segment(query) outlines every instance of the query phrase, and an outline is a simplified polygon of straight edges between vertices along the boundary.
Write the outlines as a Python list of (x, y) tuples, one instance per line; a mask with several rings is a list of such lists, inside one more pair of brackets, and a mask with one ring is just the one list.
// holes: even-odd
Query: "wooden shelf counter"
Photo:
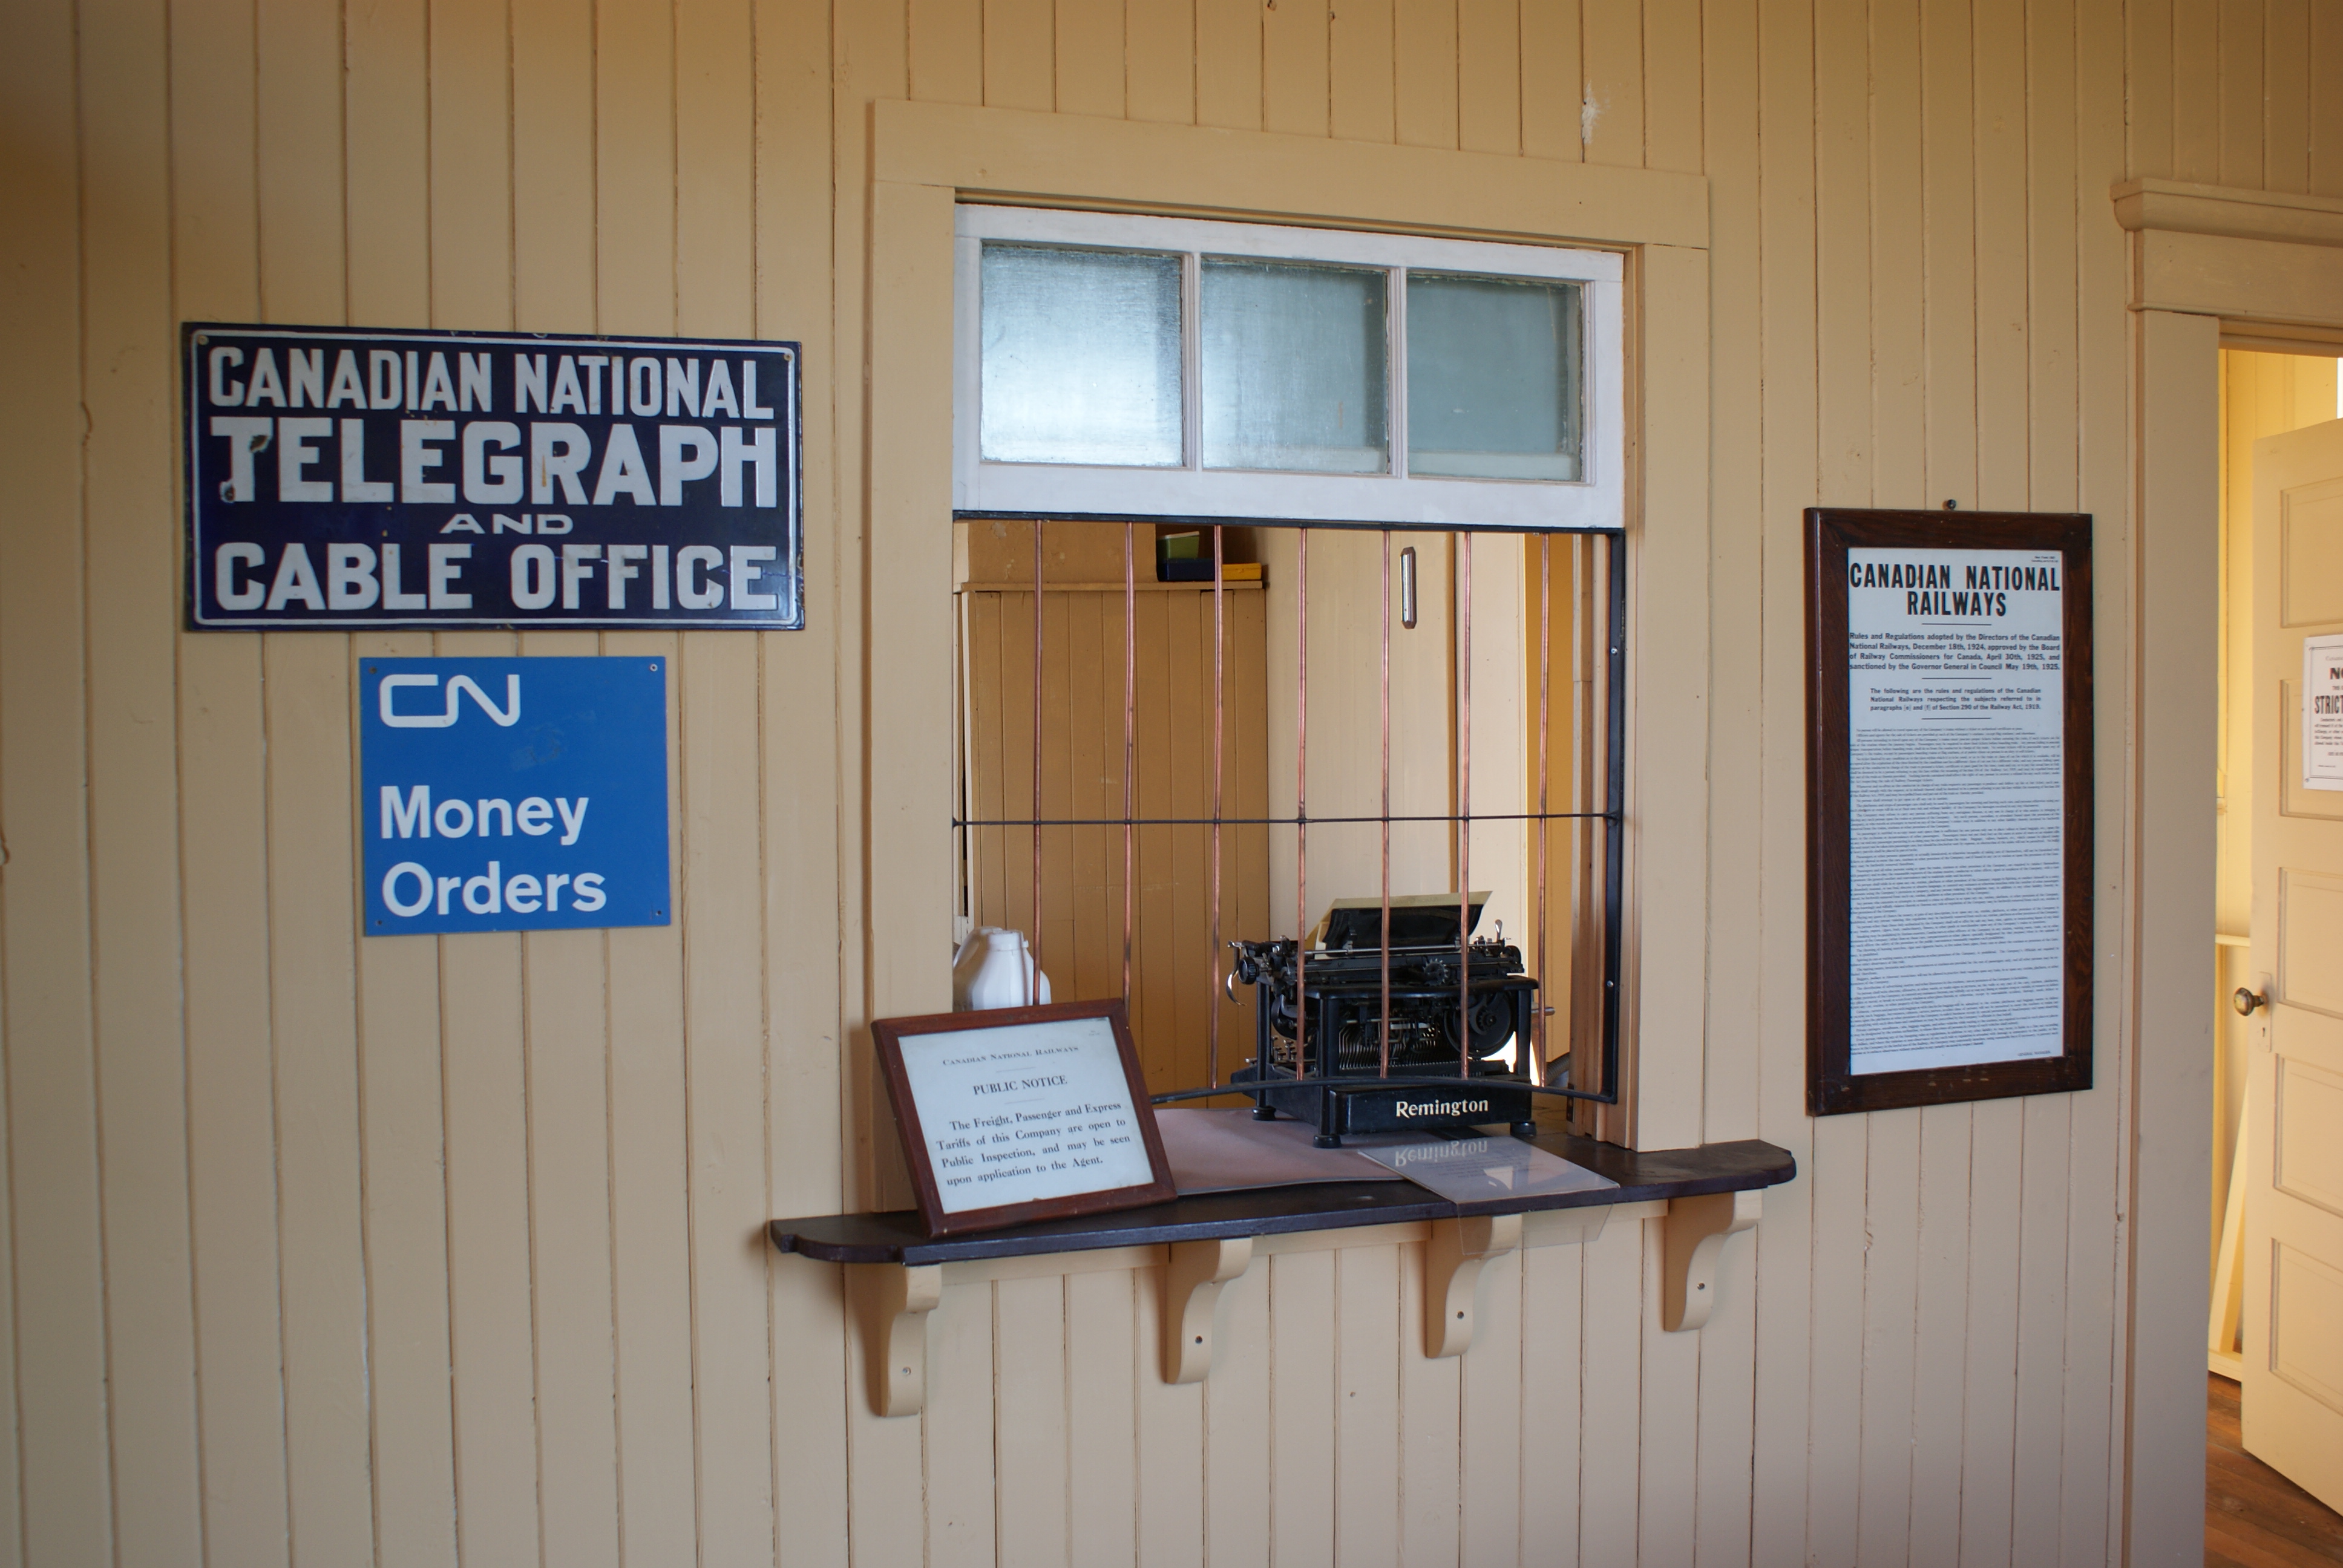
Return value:
[(1788, 1151), (1755, 1140), (1639, 1152), (1544, 1130), (1535, 1146), (1618, 1182), (1615, 1188), (1468, 1203), (1453, 1202), (1407, 1181), (1319, 1183), (1198, 1194), (1148, 1207), (940, 1239), (928, 1237), (917, 1211), (771, 1220), (766, 1229), (778, 1251), (852, 1267), (873, 1411), (883, 1415), (915, 1413), (924, 1402), (926, 1324), (946, 1282), (1041, 1266), (1073, 1273), (1095, 1267), (1161, 1267), (1163, 1373), (1168, 1382), (1199, 1382), (1211, 1369), (1220, 1292), (1242, 1278), (1257, 1253), (1343, 1243), (1342, 1233), (1376, 1226), (1379, 1240), (1423, 1240), (1426, 1251), (1426, 1355), (1460, 1355), (1471, 1343), (1482, 1264), (1521, 1247), (1590, 1241), (1614, 1217), (1662, 1221), (1664, 1242), (1661, 1327), (1673, 1332), (1703, 1327), (1718, 1295), (1725, 1241), (1758, 1222), (1762, 1190), (1792, 1181), (1797, 1165)]
[(1473, 1204), (1455, 1204), (1406, 1181), (1323, 1183), (1192, 1195), (1142, 1208), (940, 1239), (929, 1238), (915, 1210), (771, 1221), (767, 1231), (776, 1249), (830, 1262), (922, 1265), (1117, 1247), (1156, 1245), (1371, 1225), (1612, 1205), (1758, 1190), (1789, 1181), (1797, 1170), (1788, 1151), (1753, 1140), (1659, 1151), (1634, 1151), (1578, 1137), (1543, 1131), (1534, 1146), (1617, 1181), (1618, 1188)]

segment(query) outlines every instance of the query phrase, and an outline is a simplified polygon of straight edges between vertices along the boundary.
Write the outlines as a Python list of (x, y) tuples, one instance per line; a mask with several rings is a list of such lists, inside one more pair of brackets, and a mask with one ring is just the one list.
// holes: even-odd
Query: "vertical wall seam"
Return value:
[(2035, 324), (2035, 265), (2038, 238), (2035, 219), (2035, 136), (2034, 0), (2017, 0), (2019, 102), (2023, 106), (2018, 128), (2025, 264), (2022, 320), (2026, 354), (2024, 389), (2026, 400), (2025, 492), (2028, 508), (2038, 508), (2035, 488), (2036, 371), (2037, 360), (2034, 351)]
[(1651, 62), (1648, 43), (1647, 7), (1639, 5), (1636, 9), (1637, 50), (1636, 75), (1639, 99), (1638, 153), (1635, 166), (1649, 169), (1652, 159), (1650, 142), (1654, 93), (1651, 78)]
[[(764, 1214), (776, 1211), (775, 1068), (776, 1030), (773, 990), (770, 887), (774, 849), (769, 829), (772, 781), (768, 772), (769, 659), (776, 652), (777, 632), (755, 634), (754, 727), (759, 882), (760, 1068), (760, 1121), (763, 1135)], [(763, 91), (763, 37), (757, 26), (760, 9), (752, 3), (747, 9), (749, 35), (749, 328), (751, 338), (764, 339), (768, 330), (764, 314), (763, 176), (767, 106)], [(780, 1366), (775, 1352), (779, 1306), (775, 1286), (775, 1259), (759, 1239), (765, 1311), (764, 1339), (769, 1535), (774, 1563), (782, 1559)], [(805, 553), (803, 506), (804, 348), (800, 338), (794, 372), (799, 456), (799, 556), (801, 563)], [(675, 273), (680, 330), (680, 212), (676, 228), (679, 258)], [(678, 86), (679, 127), (673, 148), (679, 173), (683, 156)], [(804, 591), (801, 571), (798, 590), (802, 618)]]
[[(367, 1014), (364, 1003), (366, 966), (359, 947), (351, 953), (352, 1080), (354, 1094), (358, 1302), (357, 1308), (360, 1351), (359, 1384), (366, 1410), (368, 1536), (377, 1563), (382, 1557), (380, 1405), (377, 1396), (373, 1347), (375, 1294), (372, 1211), (367, 1190), (370, 1170)], [(350, 109), (348, 87), (352, 66), (347, 5), (337, 16), (340, 75), (341, 208), (343, 324), (354, 324), (350, 255), (354, 247), (350, 191)], [(424, 10), (424, 57), (426, 326), (435, 322), (430, 286), (429, 25), (427, 2)], [(353, 702), (346, 744), (351, 753), (353, 786), (363, 778), (359, 704)], [(341, 636), (346, 689), (357, 683), (357, 638)], [(353, 788), (353, 842), (363, 838), (361, 795)]]
[(259, 307), (259, 321), (268, 321), (268, 281), (266, 256), (266, 225), (260, 196), (263, 189), (259, 129), (260, 115), (261, 50), (260, 0), (246, 0), (252, 42), (252, 103), (254, 132), (251, 151), (251, 169), (254, 192), (252, 230), (256, 297)]
[[(440, 1118), (443, 1178), (441, 1183), (442, 1264), (448, 1332), (447, 1371), (452, 1537), (461, 1562), (465, 1477), (462, 1412), (464, 1385), (457, 1373), (461, 1362), (460, 1322), (456, 1302), (457, 1261), (456, 1256), (455, 1183), (447, 1175), (447, 1131), (450, 1120), (450, 1076), (447, 1059), (449, 1000), (447, 990), (446, 936), (430, 936), (434, 950), (435, 1025), (439, 1054)], [(437, 653), (437, 634), (430, 635)]]
[[(355, 1149), (357, 1164), (358, 1274), (360, 1286), (361, 1381), (367, 1412), (369, 1537), (377, 1564), (383, 1558), (381, 1502), (381, 1409), (376, 1395), (373, 1347), (374, 1305), (373, 1205), (368, 1201), (367, 1184), (372, 1167), (367, 1109), (369, 1081), (366, 967), (361, 950), (352, 954), (353, 1075), (356, 1096)], [(362, 779), (361, 709), (356, 705), (346, 742), (351, 753), (353, 780)], [(353, 790), (353, 841), (364, 840), (362, 793)], [(358, 661), (355, 638), (344, 638), (349, 656), (344, 668), (353, 672)]]
[(506, 165), (505, 209), (507, 240), (508, 325), (518, 330), (520, 327), (520, 293), (518, 182), (513, 172), (518, 168), (518, 35), (511, 4), (507, 0), (504, 19), (506, 112), (505, 116)]
[[(1826, 473), (1825, 391), (1826, 381), (1822, 327), (1824, 314), (1824, 147), (1819, 118), (1822, 75), (1821, 20), (1817, 0), (1809, 0), (1805, 7), (1805, 76), (1809, 98), (1802, 113), (1805, 121), (1806, 188), (1811, 199), (1803, 237), (1809, 258), (1804, 342), (1811, 377), (1811, 448), (1807, 455), (1817, 487)], [(1809, 1275), (1806, 1319), (1808, 1354), (1805, 1372), (1808, 1461), (1803, 1486), (1805, 1554), (1810, 1563), (1815, 1558), (1815, 1500), (1813, 1460), (1819, 1401), (1815, 1398), (1815, 1302), (1825, 1299), (1824, 1248), (1810, 1221), (1807, 1261)], [(1815, 1191), (1823, 1184), (1822, 1161), (1819, 1137), (1810, 1140)], [(1856, 1377), (1858, 1413), (1860, 1410), (1860, 1352)], [(1834, 1169), (1830, 1177), (1835, 1182), (1845, 1178)]]
[[(685, 1211), (691, 1407), (693, 1556), (695, 1563), (706, 1563), (705, 1503), (702, 1470), (704, 1448), (698, 1230), (699, 1191), (694, 1181), (696, 1133), (694, 1000), (688, 920), (677, 919), (682, 928), (680, 995), (683, 1092), (682, 1189)], [(690, 726), (684, 654), (689, 638), (679, 634), (669, 662), (678, 699), (676, 706), (677, 795), (684, 805), (682, 831), (689, 829), (690, 750), (687, 733)], [(689, 910), (691, 859), (687, 846), (677, 878), (683, 896), (675, 900), (678, 918)], [(598, 254), (601, 193), (598, 171), (596, 185)], [(598, 25), (597, 28), (597, 73), (598, 84)], [(598, 286), (597, 314), (600, 309)]]
[(1969, 1482), (1966, 1436), (1971, 1422), (1969, 1370), (1975, 1319), (1966, 1308), (1967, 1280), (1973, 1280), (1979, 1205), (1976, 1192), (1976, 1117), (1973, 1105), (1963, 1121), (1964, 1137), (1967, 1146), (1965, 1165), (1968, 1175), (1966, 1227), (1963, 1236), (1970, 1267), (1965, 1272), (1961, 1358), (1962, 1372), (1959, 1416), (1964, 1439), (1956, 1469), (1956, 1544), (1965, 1546), (1969, 1537), (1966, 1504)]
[[(2026, 1268), (2027, 1147), (2024, 1133), (2024, 1112), (2031, 1101), (2020, 1102), (2020, 1131), (2016, 1188), (2019, 1195), (2016, 1241), (2018, 1311), (2017, 1333), (2021, 1345), (2025, 1325), (2023, 1309), (2028, 1281)], [(2019, 1416), (2015, 1400), (2012, 1408), (2012, 1441), (2009, 1460), (2010, 1515), (2005, 1540), (2008, 1560), (2016, 1562), (2018, 1478), (2017, 1463)], [(2014, 1362), (2012, 1370), (2014, 1381), (2018, 1365)]]
[[(1979, 432), (1986, 396), (1982, 375), (1977, 372), (1983, 329), (1983, 276), (1987, 261), (1979, 236), (1985, 203), (1982, 145), (1982, 114), (1977, 93), (1978, 49), (1976, 0), (1967, 0), (1968, 176), (1970, 208), (1967, 233), (1969, 261), (1968, 358), (1971, 367), (1967, 477), (1972, 508), (1980, 504), (1976, 498), (1984, 478), (1979, 461)], [(1969, 1223), (1975, 1224), (1974, 1202)]]
[(1062, 1536), (1069, 1568), (1077, 1568), (1073, 1544), (1073, 1385), (1074, 1382), (1073, 1350), (1074, 1332), (1071, 1282), (1062, 1275), (1059, 1281), (1060, 1422), (1069, 1438), (1063, 1449), (1060, 1480)]
[[(1515, 110), (1513, 118), (1514, 146), (1512, 150), (1515, 156), (1527, 156), (1529, 149), (1527, 127), (1531, 86), (1527, 60), (1529, 52), (1523, 19), (1523, 5), (1515, 4), (1513, 14), (1513, 71)], [(1330, 134), (1332, 101), (1332, 71), (1330, 59)], [(1538, 919), (1543, 922), (1545, 917), (1542, 910)]]
[[(680, 330), (682, 295), (680, 276), (682, 251), (681, 233), (683, 219), (682, 117), (679, 104), (684, 84), (676, 0), (669, 0), (667, 10), (668, 46), (669, 166), (668, 266), (668, 330), (671, 335)], [(754, 259), (752, 250), (750, 272), (752, 297), (754, 291)], [(753, 188), (753, 111), (751, 107), (752, 151), (751, 180)], [(755, 226), (752, 210), (749, 225), (752, 246)], [(753, 69), (750, 91), (754, 94)]]
[[(366, 1086), (363, 1014), (358, 1005), (362, 963), (355, 942), (350, 951), (351, 1138), (349, 1154), (354, 1162), (353, 1189), (357, 1221), (357, 1300), (355, 1306), (358, 1358), (358, 1390), (366, 1418), (365, 1463), (368, 1540), (379, 1543), (379, 1435), (372, 1349), (373, 1282), (371, 1270), (369, 1208), (367, 1201)], [(344, 326), (352, 323), (352, 232), (350, 101), (351, 46), (347, 4), (335, 14), (339, 168), (341, 316)], [(351, 685), (356, 650), (352, 635), (333, 634), (341, 655), (342, 686), (346, 693)], [(356, 750), (357, 712), (352, 703), (344, 746)], [(357, 769), (353, 769), (351, 815), (354, 828), (357, 818)], [(426, 205), (427, 302), (428, 297), (428, 201)], [(427, 141), (426, 187), (429, 186)]]
[(288, 1563), (299, 1563), (299, 1543), (291, 1473), (290, 1397), (288, 1389), (284, 1239), (282, 1098), (279, 1091), (281, 1031), (277, 1014), (278, 996), (275, 981), (278, 915), (272, 875), (275, 783), (267, 656), (271, 641), (287, 634), (262, 632), (258, 638), (259, 704), (262, 749), (260, 789), (264, 824), (260, 849), (264, 908), (263, 981), (266, 988), (266, 1028), (269, 1072), (270, 1186), (272, 1223), (271, 1251), (275, 1270), (277, 1380), (278, 1434), (286, 1473), (285, 1537)]
[[(426, 322), (436, 327), (442, 321), (437, 292), (436, 204), (429, 193), (436, 191), (436, 181), (432, 178), (436, 145), (436, 117), (432, 112), (434, 95), (432, 9), (429, 0), (425, 0), (422, 7), (423, 93), (424, 96), (422, 159), (427, 195), (423, 205)], [(507, 115), (508, 124), (511, 118), (508, 102)]]
[[(992, 1553), (995, 1563), (1002, 1562), (1002, 1511), (1000, 1505), (1001, 1455), (1004, 1448), (1001, 1428), (1003, 1378), (1001, 1366), (1000, 1281), (996, 1279), (985, 1282), (991, 1332), (988, 1340), (989, 1419), (987, 1426), (992, 1482), (991, 1533)], [(1039, 931), (1038, 918), (1034, 927)]]
[[(1151, 1282), (1151, 1276), (1160, 1279), (1168, 1276), (1168, 1260), (1161, 1271), (1136, 1269), (1128, 1271), (1127, 1277), (1131, 1296), (1132, 1332), (1129, 1361), (1133, 1415), (1131, 1433), (1132, 1493), (1133, 1506), (1131, 1511), (1132, 1562), (1145, 1562), (1144, 1467), (1143, 1426), (1137, 1415), (1143, 1396), (1143, 1348), (1136, 1328), (1143, 1320), (1141, 1297)], [(922, 1413), (922, 1464), (924, 1475), (927, 1455), (927, 1416)]]
[[(0, 1160), (5, 1160), (6, 1181), (9, 1316), (11, 1382), (8, 1416), (14, 1436), (10, 1483), (15, 1492), (17, 1563), (32, 1562), (26, 1517), (25, 1476), (25, 1431), (22, 1394), (24, 1359), (22, 1261), (18, 1254), (18, 1196), (21, 1184), (15, 1179), (14, 1112), (16, 1103), (15, 1033), (0, 1029)], [(7, 942), (0, 941), (0, 1000), (13, 995)], [(0, 889), (0, 931), (5, 930), (13, 910)]]
[(75, 457), (76, 482), (75, 528), (80, 617), (79, 679), (81, 700), (81, 848), (85, 871), (84, 932), (88, 968), (83, 980), (86, 989), (93, 1168), (91, 1182), (96, 1221), (101, 1382), (99, 1394), (103, 1429), (108, 1560), (119, 1563), (121, 1546), (118, 1439), (114, 1393), (115, 1335), (106, 1181), (106, 1109), (102, 1067), (104, 1048), (101, 1005), (96, 829), (94, 792), (96, 765), (89, 553), (89, 413), (88, 138), (85, 132), (80, 11), (75, 5), (69, 36), (74, 129), (75, 388), (81, 427)]
[[(588, 286), (593, 302), (590, 310), (595, 333), (603, 331), (603, 307), (600, 287), (604, 207), (601, 175), (603, 82), (600, 50), (602, 13), (598, 5), (593, 5), (588, 27), (588, 64), (589, 112), (588, 132), (592, 244), (588, 249)], [(515, 262), (518, 265), (518, 229), (515, 229)], [(517, 188), (519, 181), (516, 177), (509, 182)]]
[[(207, 1568), (210, 1559), (207, 1499), (208, 1465), (204, 1433), (200, 1299), (196, 1285), (194, 1144), (186, 976), (187, 972), (186, 902), (188, 885), (185, 831), (176, 831), (173, 869), (176, 877), (176, 969), (177, 980), (178, 1053), (182, 1087), (182, 1214), (190, 1258), (187, 1279), (192, 1432), (198, 1562)], [(162, 44), (166, 295), (174, 324), (184, 309), (178, 298), (178, 166), (176, 157), (175, 35), (166, 23)], [(172, 782), (175, 807), (186, 797), (184, 749), (179, 743), (177, 719), (185, 694), (181, 634), (175, 631), (171, 640), (170, 676), (174, 732)], [(177, 493), (183, 484), (184, 423), (176, 417), (172, 421), (172, 489)], [(175, 576), (175, 593), (184, 577)]]
[[(1755, 380), (1760, 390), (1753, 410), (1751, 490), (1760, 519), (1757, 564), (1763, 582), (1763, 508), (1766, 456), (1764, 382), (1765, 334), (1764, 241), (1765, 225), (1763, 91), (1765, 43), (1755, 0), (1744, 0), (1750, 43), (1746, 133), (1751, 140), (1754, 225), (1747, 264), (1755, 307), (1748, 328)], [(1749, 1438), (1746, 1497), (1743, 1513), (1750, 1568), (1758, 1562), (1760, 1508), (1759, 1462), (1765, 1385), (1753, 1367), (1751, 1397), (1745, 1419)], [(1761, 1043), (1774, 989), (1764, 962), (1755, 965), (1753, 1007), (1761, 1042), (1753, 1067), (1751, 1087), (1755, 1104), (1765, 1104), (1770, 1061)], [(1765, 1342), (1769, 1322), (1762, 1282), (1767, 1264), (1767, 1234), (1761, 1224), (1752, 1246), (1752, 1356)], [(1767, 771), (1764, 764), (1770, 734), (1765, 723), (1768, 685), (1761, 678), (1756, 684), (1753, 702), (1757, 722), (1757, 821), (1765, 820)], [(1766, 647), (1766, 596), (1760, 592), (1752, 611), (1757, 647)], [(1703, 168), (1713, 181), (1718, 158), (1703, 124)], [(1766, 836), (1758, 832), (1754, 858), (1761, 888), (1766, 869)], [(1811, 1186), (1811, 1170), (1803, 1166), (1786, 1192)], [(1714, 297), (1719, 270), (1713, 266), (1709, 284)], [(1704, 100), (1708, 95), (1708, 76), (1704, 65)]]
[[(530, 1352), (531, 1425), (535, 1449), (533, 1473), (536, 1493), (537, 1555), (541, 1568), (557, 1568), (547, 1561), (545, 1402), (542, 1397), (545, 1368), (539, 1261), (536, 1060), (537, 1032), (532, 980), (534, 963), (532, 932), (518, 932), (515, 975), (518, 994), (518, 1043), (521, 1071), (521, 1141)], [(513, 638), (515, 655), (525, 654), (518, 636)]]

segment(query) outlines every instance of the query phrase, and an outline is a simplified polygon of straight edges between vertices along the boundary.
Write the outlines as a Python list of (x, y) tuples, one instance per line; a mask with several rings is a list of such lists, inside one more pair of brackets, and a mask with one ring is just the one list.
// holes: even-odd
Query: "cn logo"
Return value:
[(452, 727), (458, 720), (460, 697), (468, 692), (480, 709), (498, 727), (515, 726), (520, 712), (518, 674), (507, 674), (506, 706), (500, 710), (469, 676), (455, 675), (446, 686), (444, 712), (396, 712), (394, 691), (407, 688), (434, 689), (439, 685), (439, 676), (429, 674), (393, 674), (381, 678), (378, 694), (378, 712), (383, 724), (393, 728), (437, 729)]

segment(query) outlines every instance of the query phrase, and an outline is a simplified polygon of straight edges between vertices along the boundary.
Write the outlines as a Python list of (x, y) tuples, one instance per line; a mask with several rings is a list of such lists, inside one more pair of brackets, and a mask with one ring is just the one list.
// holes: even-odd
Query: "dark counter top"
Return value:
[(1614, 1189), (1458, 1204), (1407, 1181), (1321, 1183), (1202, 1194), (1112, 1213), (1035, 1222), (982, 1233), (930, 1239), (916, 1210), (770, 1221), (768, 1233), (775, 1248), (828, 1262), (923, 1264), (1517, 1212), (1618, 1204), (1769, 1187), (1789, 1181), (1797, 1170), (1789, 1151), (1754, 1139), (1667, 1151), (1637, 1151), (1549, 1131), (1540, 1132), (1535, 1146), (1619, 1182)]

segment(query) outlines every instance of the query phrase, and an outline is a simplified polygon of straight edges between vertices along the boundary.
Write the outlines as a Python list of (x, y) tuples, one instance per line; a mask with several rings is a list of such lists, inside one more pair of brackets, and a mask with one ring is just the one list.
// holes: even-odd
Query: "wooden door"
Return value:
[(2256, 752), (2252, 953), (2263, 1008), (2247, 1074), (2243, 1433), (2246, 1448), (2331, 1506), (2343, 1510), (2343, 789), (2306, 788), (2302, 712), (2306, 641), (2343, 636), (2343, 419), (2260, 440), (2254, 447), (2254, 513)]

